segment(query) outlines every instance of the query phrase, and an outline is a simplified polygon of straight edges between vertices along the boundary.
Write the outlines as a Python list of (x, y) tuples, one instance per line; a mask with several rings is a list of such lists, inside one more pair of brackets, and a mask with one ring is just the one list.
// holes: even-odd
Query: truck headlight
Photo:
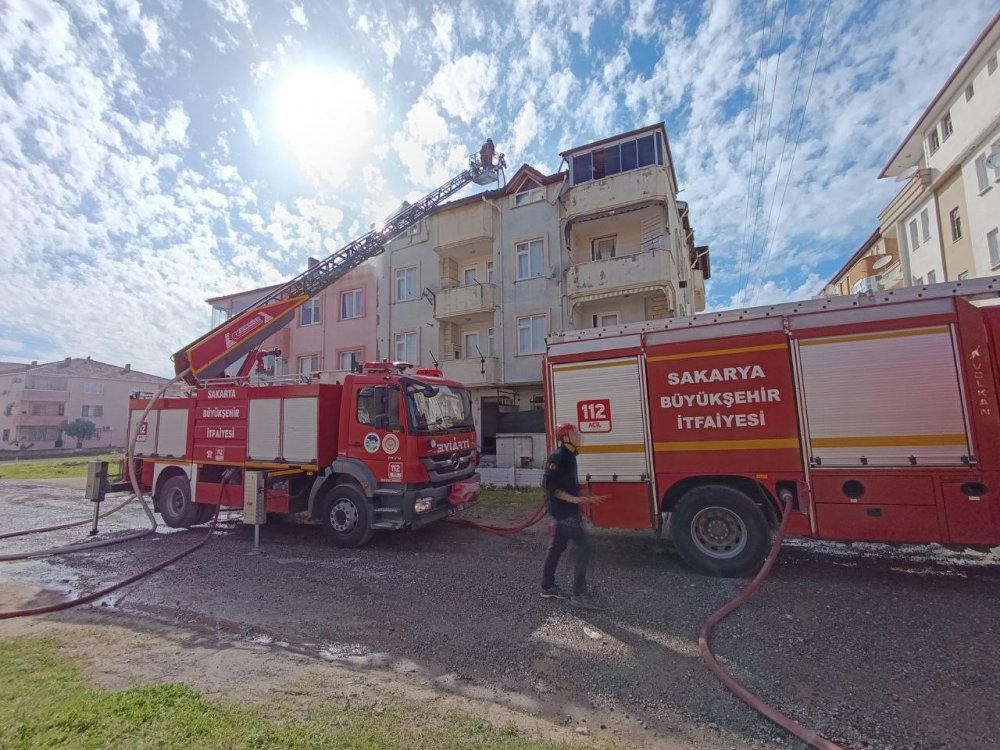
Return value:
[(415, 502), (414, 509), (416, 513), (422, 513), (431, 509), (433, 505), (433, 498), (429, 497), (424, 497), (416, 500)]

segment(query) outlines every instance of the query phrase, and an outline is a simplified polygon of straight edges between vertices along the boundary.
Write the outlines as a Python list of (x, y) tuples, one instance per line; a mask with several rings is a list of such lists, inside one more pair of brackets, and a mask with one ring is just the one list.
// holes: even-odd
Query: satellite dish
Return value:
[(986, 166), (994, 170), (1000, 170), (1000, 151), (993, 151), (987, 158), (985, 162)]
[(895, 182), (903, 182), (908, 180), (914, 176), (918, 170), (918, 165), (913, 165), (897, 175), (894, 179)]
[(875, 257), (877, 258), (872, 265), (873, 270), (877, 270), (885, 267), (892, 262), (892, 256), (887, 254), (883, 254)]

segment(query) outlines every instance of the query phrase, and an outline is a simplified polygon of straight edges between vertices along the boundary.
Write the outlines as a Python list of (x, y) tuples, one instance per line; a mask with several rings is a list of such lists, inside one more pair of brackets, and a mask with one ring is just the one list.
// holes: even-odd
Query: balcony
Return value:
[(667, 167), (651, 166), (618, 174), (591, 182), (582, 183), (571, 188), (566, 213), (567, 221), (585, 216), (639, 203), (664, 202), (672, 199)]
[(491, 250), (494, 228), (494, 211), (491, 204), (484, 201), (480, 201), (450, 209), (446, 209), (434, 218), (432, 224), (434, 234), (432, 238), (437, 252), (445, 257), (454, 255), (456, 251), (469, 251), (470, 246), (485, 245), (487, 250)]
[(586, 262), (574, 265), (567, 273), (567, 295), (574, 303), (586, 300), (631, 293), (654, 288), (674, 287), (677, 279), (676, 267), (671, 254), (665, 251), (656, 251), (631, 254), (604, 260)]
[(877, 275), (870, 275), (862, 277), (852, 285), (852, 294), (863, 294), (878, 291), (882, 288), (880, 279), (881, 277)]
[(496, 307), (495, 299), (496, 293), (496, 285), (475, 283), (470, 285), (443, 289), (435, 293), (435, 318), (442, 321), (467, 318), (471, 320), (475, 318), (491, 317)]
[(41, 427), (56, 427), (68, 421), (72, 421), (68, 417), (55, 415), (39, 415), (21, 414), (14, 417), (14, 425), (24, 428)]
[(486, 386), (493, 386), (498, 383), (497, 372), (497, 357), (486, 357), (482, 359), (478, 358), (447, 360), (440, 363), (445, 377), (459, 382), (469, 387)]
[(904, 280), (902, 264), (898, 261), (896, 263), (885, 270), (880, 276), (881, 289), (891, 289), (903, 286), (905, 285)]
[[(24, 388), (21, 392), (21, 402), (36, 401), (46, 401), (67, 402), (70, 398), (70, 392), (66, 390)], [(18, 392), (11, 394), (16, 396)]]

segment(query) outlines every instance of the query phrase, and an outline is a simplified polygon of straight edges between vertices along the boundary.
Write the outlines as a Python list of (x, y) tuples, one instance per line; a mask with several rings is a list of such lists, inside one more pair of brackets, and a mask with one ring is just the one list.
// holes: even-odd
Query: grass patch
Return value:
[(113, 474), (117, 469), (118, 462), (124, 455), (120, 453), (108, 453), (99, 455), (44, 459), (11, 461), (0, 463), (0, 479), (13, 479), (17, 480), (34, 479), (48, 479), (86, 477), (87, 473), (87, 464), (92, 461), (109, 461), (109, 469)]
[(491, 487), (481, 489), (479, 505), (486, 509), (526, 509), (530, 511), (542, 501), (544, 494), (543, 488), (520, 489)]
[[(207, 699), (183, 684), (140, 685), (120, 692), (105, 691), (85, 683), (80, 667), (61, 654), (58, 639), (20, 637), (0, 641), (0, 748), (175, 748), (194, 749), (243, 748), (249, 750), (311, 748), (363, 750), (461, 750), (468, 748), (483, 750), (558, 750), (572, 746), (560, 743), (536, 742), (521, 735), (515, 727), (496, 728), (469, 717), (450, 717), (427, 729), (428, 711), (419, 705), (394, 704), (391, 708), (360, 708), (326, 702), (303, 713), (292, 703), (270, 703), (258, 706), (239, 705), (233, 702)], [(416, 722), (421, 729), (410, 728)]]

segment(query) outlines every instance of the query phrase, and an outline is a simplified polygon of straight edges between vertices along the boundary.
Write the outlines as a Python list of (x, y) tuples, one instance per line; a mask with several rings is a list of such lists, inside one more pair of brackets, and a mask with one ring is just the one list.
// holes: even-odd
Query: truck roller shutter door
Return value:
[(566, 422), (577, 425), (584, 438), (578, 461), (581, 480), (589, 474), (594, 481), (609, 480), (614, 476), (623, 481), (638, 481), (649, 478), (649, 471), (644, 410), (645, 396), (638, 359), (634, 357), (553, 365), (551, 369), (555, 402), (553, 411), (556, 424)]
[(962, 465), (970, 450), (951, 328), (944, 326), (799, 340), (797, 346), (808, 426), (810, 459), (814, 466), (894, 466), (923, 465)]

